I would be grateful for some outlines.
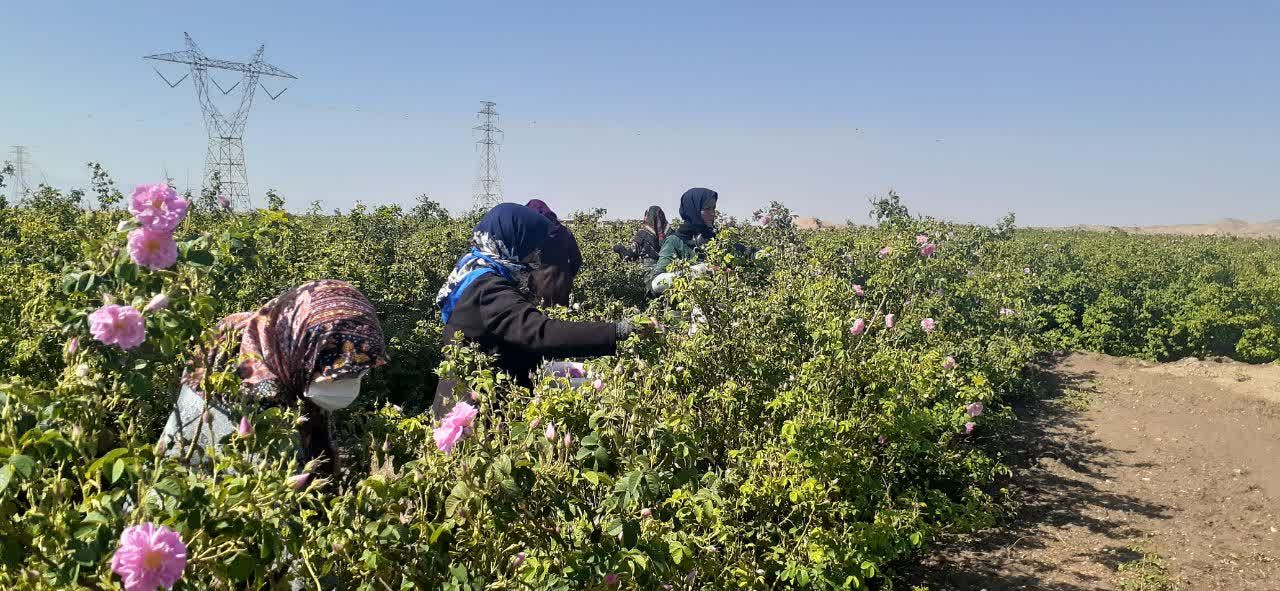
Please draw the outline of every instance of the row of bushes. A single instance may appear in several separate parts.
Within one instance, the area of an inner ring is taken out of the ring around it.
[[[119,211],[83,212],[72,199],[49,191],[0,217],[0,281],[15,288],[0,295],[0,422],[0,586],[7,588],[109,587],[118,583],[109,561],[126,526],[153,522],[177,532],[189,549],[179,588],[256,588],[297,582],[309,587],[371,589],[862,588],[886,583],[886,568],[942,531],[988,524],[998,503],[989,487],[1004,473],[995,444],[1011,417],[1002,400],[1027,386],[1023,368],[1041,351],[1066,345],[1161,357],[1187,352],[1258,351],[1259,333],[1275,321],[1255,305],[1269,302],[1270,243],[1054,234],[957,225],[893,214],[878,228],[797,233],[784,207],[772,207],[765,227],[729,228],[723,238],[761,248],[753,261],[712,245],[713,274],[679,282],[662,300],[645,301],[637,269],[609,251],[632,228],[583,213],[571,223],[588,261],[575,290],[576,308],[552,311],[564,318],[634,318],[663,326],[657,334],[633,337],[616,357],[591,363],[592,379],[576,389],[550,379],[529,392],[515,388],[471,350],[442,346],[434,293],[467,241],[475,216],[451,217],[428,201],[407,212],[394,207],[296,215],[273,209],[241,214],[200,207],[177,229],[181,255],[174,269],[153,272],[129,262]],[[249,434],[233,437],[210,469],[189,469],[151,449],[174,399],[183,354],[221,314],[253,308],[287,287],[322,276],[358,284],[379,309],[394,361],[371,376],[357,405],[337,415],[346,470],[334,483],[306,482],[286,452],[295,440],[294,411],[253,412]],[[470,385],[480,411],[474,429],[451,455],[437,450],[427,408],[438,370]],[[147,341],[128,353],[91,341],[84,319],[107,295],[138,308],[163,291],[169,306],[147,314]],[[1172,298],[1174,280],[1148,270],[1203,269],[1217,265],[1191,282],[1192,298]]]

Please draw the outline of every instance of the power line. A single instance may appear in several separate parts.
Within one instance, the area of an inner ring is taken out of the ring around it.
[[[252,204],[249,194],[243,140],[247,119],[256,91],[260,87],[271,100],[277,100],[288,88],[284,88],[274,94],[258,80],[262,76],[293,79],[297,77],[262,60],[265,45],[261,45],[248,63],[243,63],[211,58],[204,55],[188,34],[184,33],[186,50],[145,56],[144,59],[189,65],[191,71],[173,83],[156,69],[157,74],[171,88],[178,86],[188,77],[192,79],[202,111],[209,142],[205,162],[205,183],[209,182],[217,172],[223,194],[238,208],[250,208]],[[211,99],[209,91],[210,82],[224,97],[239,89],[240,104],[235,111],[224,114]],[[226,89],[208,74],[210,69],[237,72],[241,78]]]
[[[479,137],[476,142],[480,155],[480,162],[476,190],[473,202],[474,207],[487,210],[500,203],[502,191],[497,159],[497,152],[503,137],[503,132],[498,126],[498,114],[495,108],[496,103],[482,100],[482,109],[476,114],[481,123],[473,128]]]
[[[14,180],[13,197],[15,201],[24,198],[30,194],[30,189],[27,177],[28,172],[27,168],[30,163],[28,147],[23,145],[14,145],[11,150],[12,160],[10,161],[14,170]]]

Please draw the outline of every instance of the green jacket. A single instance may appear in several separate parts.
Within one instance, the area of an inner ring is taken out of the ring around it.
[[[655,276],[666,271],[667,267],[675,260],[684,260],[696,258],[696,251],[694,246],[688,243],[677,235],[673,233],[672,235],[666,237],[662,245],[657,262],[654,266],[651,276]]]

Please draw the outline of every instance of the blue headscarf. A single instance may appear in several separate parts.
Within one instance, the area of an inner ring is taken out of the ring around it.
[[[489,273],[496,273],[514,283],[519,283],[519,278],[531,269],[518,261],[537,250],[549,236],[552,228],[551,222],[534,210],[522,205],[511,203],[503,203],[492,208],[474,228],[470,251],[462,256],[438,293],[436,303],[441,306],[443,321],[447,323],[455,306],[469,285],[479,276]]]
[[[701,211],[718,200],[717,192],[704,188],[691,188],[682,195],[679,212],[682,218],[682,224],[677,230],[677,234],[686,241],[690,241],[699,236],[708,240],[715,237],[715,230],[703,221]]]

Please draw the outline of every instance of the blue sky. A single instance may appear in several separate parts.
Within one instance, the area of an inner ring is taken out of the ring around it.
[[[604,206],[615,216],[637,217],[652,202],[673,213],[683,189],[705,185],[721,192],[721,208],[740,216],[775,198],[804,215],[865,221],[868,198],[894,187],[914,210],[949,219],[990,222],[1012,209],[1023,225],[1196,223],[1230,216],[1260,221],[1280,215],[1280,2],[774,2],[393,3],[371,2],[28,2],[7,4],[0,36],[0,145],[30,144],[38,175],[62,187],[88,185],[84,161],[100,160],[124,187],[160,179],[166,168],[182,187],[201,178],[206,138],[190,81],[168,90],[140,56],[182,49],[186,30],[209,56],[244,61],[264,42],[268,61],[300,76],[276,103],[259,93],[245,137],[250,183],[256,195],[273,186],[298,210],[317,199],[327,207],[350,207],[354,202],[407,204],[424,192],[454,210],[469,207],[478,165],[471,128],[480,100],[496,100],[506,134],[500,157],[506,199],[542,198],[561,212]],[[173,80],[183,73],[175,66],[161,69]]]

